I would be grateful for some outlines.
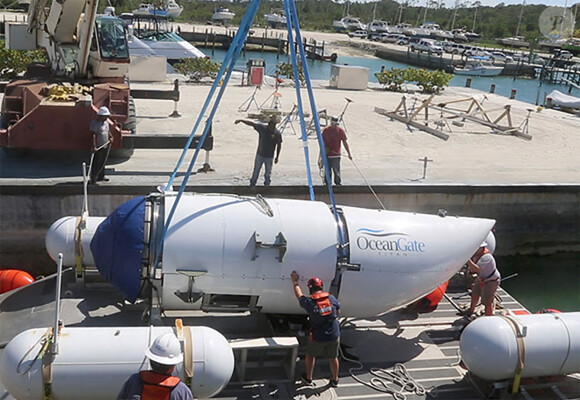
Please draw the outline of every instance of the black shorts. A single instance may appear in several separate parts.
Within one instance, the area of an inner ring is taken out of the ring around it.
[[[309,340],[307,344],[306,352],[314,357],[334,358],[338,358],[338,353],[340,341],[340,338],[328,341],[319,341]]]

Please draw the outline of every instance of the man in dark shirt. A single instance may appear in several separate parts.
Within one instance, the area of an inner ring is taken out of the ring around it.
[[[317,277],[313,277],[308,282],[310,297],[303,295],[299,283],[299,276],[296,271],[292,271],[291,276],[295,295],[299,302],[301,307],[305,309],[308,314],[311,326],[311,334],[307,344],[305,364],[306,364],[306,373],[302,375],[306,383],[311,384],[316,357],[325,357],[329,359],[329,364],[331,372],[330,385],[334,387],[338,385],[338,374],[339,366],[338,353],[340,341],[340,326],[337,319],[340,313],[340,305],[337,299],[333,295],[323,291],[323,283],[321,279]]]
[[[250,182],[250,186],[255,186],[259,176],[262,165],[265,165],[264,182],[264,186],[269,186],[271,181],[271,174],[273,163],[278,163],[280,151],[281,151],[282,138],[281,134],[276,128],[276,120],[273,116],[267,125],[247,120],[239,119],[235,121],[235,125],[241,122],[254,128],[259,134],[259,142],[254,164],[254,168]],[[274,157],[274,153],[276,153],[275,159]]]

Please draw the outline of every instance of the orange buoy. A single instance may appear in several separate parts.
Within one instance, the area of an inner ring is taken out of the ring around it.
[[[410,305],[409,309],[414,311],[418,313],[426,313],[433,312],[443,297],[448,287],[449,281],[446,281],[441,285],[430,293]]]
[[[4,270],[0,270],[0,294],[29,284],[35,281],[31,275],[24,271],[11,269],[6,269]]]

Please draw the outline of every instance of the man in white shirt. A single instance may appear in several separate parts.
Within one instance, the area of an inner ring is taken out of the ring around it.
[[[501,276],[496,266],[496,262],[492,254],[487,248],[487,243],[483,242],[472,257],[467,263],[469,269],[471,273],[476,273],[477,277],[473,286],[470,307],[465,313],[467,316],[472,315],[480,299],[485,308],[485,315],[490,316],[494,314],[494,297],[500,282]]]

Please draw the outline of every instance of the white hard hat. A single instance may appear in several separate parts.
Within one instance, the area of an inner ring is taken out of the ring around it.
[[[157,337],[149,348],[145,350],[145,355],[151,360],[164,365],[176,365],[183,361],[183,356],[180,343],[176,336],[173,333],[169,332]]]
[[[106,106],[103,106],[99,108],[97,115],[102,116],[109,116],[111,114],[109,110]]]

